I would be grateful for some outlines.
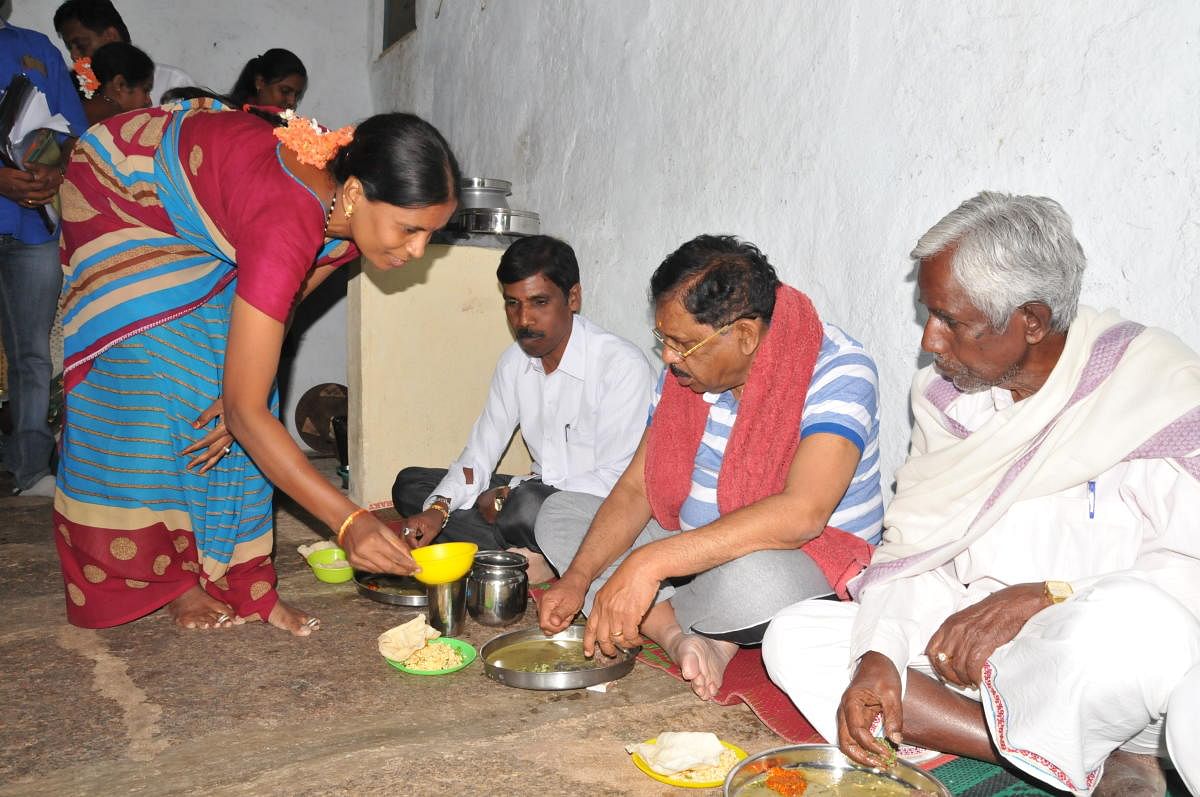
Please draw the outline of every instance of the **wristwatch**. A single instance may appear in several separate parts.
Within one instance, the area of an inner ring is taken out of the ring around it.
[[[1052,605],[1060,604],[1073,595],[1073,589],[1070,583],[1064,581],[1048,580],[1044,584],[1044,593],[1046,597]]]

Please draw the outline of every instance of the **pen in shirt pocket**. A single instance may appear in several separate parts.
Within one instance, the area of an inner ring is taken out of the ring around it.
[[[1093,480],[1089,480],[1087,484],[1088,492],[1088,511],[1089,519],[1094,519],[1095,515],[1096,495],[1096,482]]]
[[[569,444],[569,434],[571,426],[568,422],[564,427],[564,442]]]

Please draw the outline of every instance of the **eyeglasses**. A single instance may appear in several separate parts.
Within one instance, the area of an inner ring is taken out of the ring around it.
[[[736,321],[725,325],[686,350],[681,350],[670,342],[662,333],[661,330],[656,327],[651,330],[653,335],[662,346],[669,349],[682,359],[687,359],[688,357],[710,341],[730,330],[736,322]]]

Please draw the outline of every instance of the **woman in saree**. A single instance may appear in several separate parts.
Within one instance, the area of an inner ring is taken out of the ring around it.
[[[371,117],[355,129],[323,134],[302,119],[281,130],[259,117],[203,99],[118,115],[90,129],[75,148],[63,187],[65,413],[54,515],[55,538],[64,574],[68,620],[82,627],[106,627],[128,622],[166,606],[180,627],[213,629],[259,619],[303,637],[319,626],[318,619],[278,599],[273,561],[273,489],[281,489],[334,531],[354,566],[377,572],[410,573],[417,569],[406,543],[366,510],[359,508],[313,468],[277,418],[276,371],[290,313],[334,269],[359,255],[378,268],[393,269],[422,254],[431,235],[455,210],[459,172],[453,154],[438,130],[415,116],[395,113]]]

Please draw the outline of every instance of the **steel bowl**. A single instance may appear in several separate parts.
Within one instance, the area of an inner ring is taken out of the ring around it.
[[[546,644],[548,660],[554,658],[555,650],[577,646],[581,649],[584,632],[584,626],[573,625],[549,638],[536,626],[506,633],[493,638],[480,649],[486,675],[505,685],[532,690],[561,690],[582,688],[615,680],[628,674],[633,668],[640,647],[622,651],[617,657],[608,660],[601,666],[582,670],[537,672],[505,666],[504,652],[519,643],[540,641]]]
[[[449,227],[469,233],[481,233],[520,236],[535,235],[540,232],[540,217],[537,213],[529,211],[512,210],[505,208],[462,208],[452,217]]]
[[[400,576],[389,574],[370,573],[365,571],[354,570],[354,578],[357,590],[360,595],[384,604],[415,608],[423,608],[428,606],[428,595],[425,585],[410,576]]]
[[[764,788],[756,788],[753,782],[771,767],[782,767],[823,778],[828,777],[832,783],[837,783],[853,772],[868,773],[908,789],[910,794],[934,797],[951,797],[949,790],[935,777],[901,760],[887,770],[869,768],[857,764],[848,758],[834,745],[807,744],[774,748],[746,758],[731,770],[726,778],[723,789],[725,797],[745,797],[774,794]]]

